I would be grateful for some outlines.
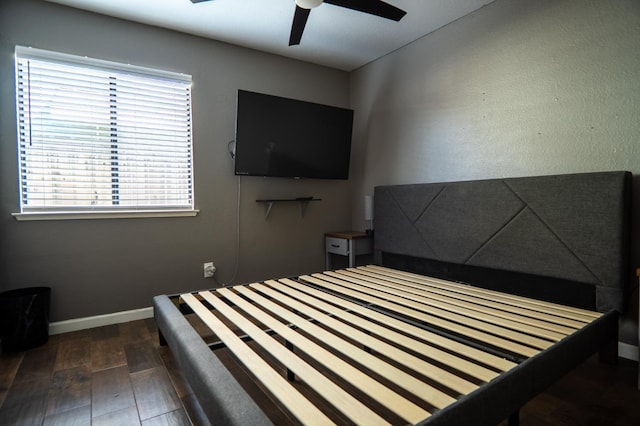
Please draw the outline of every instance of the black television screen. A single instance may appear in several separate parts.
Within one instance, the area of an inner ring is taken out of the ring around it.
[[[332,179],[348,179],[350,158],[353,116],[353,110],[275,96],[239,90],[237,102],[235,150],[235,175],[279,177]]]

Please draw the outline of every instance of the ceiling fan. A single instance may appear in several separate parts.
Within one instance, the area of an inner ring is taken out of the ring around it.
[[[397,21],[403,18],[406,12],[381,0],[324,0],[325,3],[331,4]],[[289,46],[295,45],[299,44],[311,9],[321,5],[323,0],[295,0],[296,6],[293,22],[290,35]]]
[[[392,5],[380,0],[295,0],[296,6],[289,41],[289,46],[297,45],[299,44],[310,13],[312,9],[324,3],[330,4],[362,12],[374,15],[396,21],[400,21],[406,12]],[[190,0],[194,3],[204,2],[209,0]]]

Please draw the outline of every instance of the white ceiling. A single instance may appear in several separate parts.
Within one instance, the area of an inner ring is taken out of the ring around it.
[[[46,0],[48,1],[147,24],[158,26],[323,65],[347,71],[351,71],[403,46],[493,1],[489,0],[384,0],[408,13],[398,22],[328,4],[322,4],[311,11],[300,45],[288,47],[288,42],[295,6],[294,0],[213,0],[194,4],[189,0]]]

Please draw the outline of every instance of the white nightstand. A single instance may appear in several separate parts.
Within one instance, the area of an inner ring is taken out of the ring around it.
[[[349,267],[354,267],[356,264],[356,256],[360,255],[371,254],[373,251],[373,242],[371,236],[364,232],[356,231],[346,231],[342,232],[330,232],[325,234],[325,253],[326,261],[325,265],[327,270],[332,269],[331,264],[331,254],[347,256]]]

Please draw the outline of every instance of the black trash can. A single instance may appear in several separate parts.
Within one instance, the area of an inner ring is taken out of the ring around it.
[[[9,352],[22,351],[34,348],[47,342],[49,335],[50,287],[31,287],[6,291],[0,294],[0,343],[2,352]]]

